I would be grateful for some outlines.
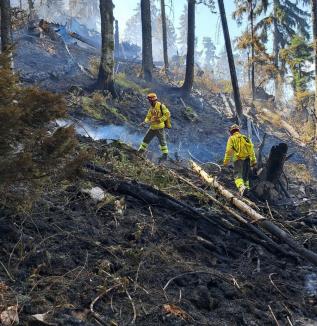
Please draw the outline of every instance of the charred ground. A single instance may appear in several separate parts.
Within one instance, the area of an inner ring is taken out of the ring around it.
[[[122,325],[134,322],[138,325],[220,325],[274,325],[272,311],[281,324],[287,324],[287,317],[295,325],[313,325],[316,314],[316,299],[310,292],[308,280],[314,273],[314,269],[301,259],[297,261],[278,255],[252,233],[239,225],[218,207],[213,205],[201,194],[182,182],[169,172],[166,166],[155,166],[125,145],[118,143],[95,142],[87,139],[79,146],[94,147],[96,151],[94,162],[105,169],[103,173],[85,169],[81,177],[74,182],[48,185],[46,194],[38,200],[31,214],[7,215],[2,211],[1,226],[1,285],[2,305],[10,306],[18,303],[20,319],[23,325],[96,325],[98,320],[105,325]],[[317,244],[313,225],[315,221],[306,209],[272,211],[276,222],[284,227],[309,249],[316,250]],[[137,185],[145,183],[159,189],[199,211],[205,218],[181,209],[169,208],[159,201],[154,205],[137,198],[134,194],[125,195],[121,183],[126,182],[138,193]],[[182,164],[169,163],[173,171],[189,179],[197,185],[202,186],[198,178]],[[98,203],[86,192],[97,186],[102,187],[106,196]],[[44,322],[36,321],[36,314],[44,314]],[[264,204],[260,210],[267,212]]]
[[[90,166],[73,180],[61,182],[53,179],[47,186],[42,197],[37,200],[31,212],[21,212],[14,215],[6,210],[1,210],[0,241],[1,312],[10,306],[18,306],[18,312],[22,325],[125,325],[133,322],[138,325],[273,325],[275,317],[281,325],[314,325],[317,311],[316,290],[310,286],[316,275],[316,269],[299,257],[295,259],[277,254],[272,248],[234,220],[206,197],[177,178],[176,173],[202,188],[207,188],[187,167],[186,160],[170,161],[165,165],[156,165],[138,155],[134,149],[119,142],[96,141],[80,136],[78,148],[93,152]],[[96,124],[124,124],[128,130],[137,132],[137,124],[142,121],[147,108],[144,96],[148,89],[155,90],[172,111],[174,127],[169,139],[176,150],[182,146],[203,160],[222,158],[226,137],[224,130],[230,123],[230,112],[225,111],[225,98],[220,94],[210,94],[202,90],[196,90],[193,97],[182,99],[173,82],[164,79],[157,68],[157,82],[149,85],[138,79],[139,65],[119,64],[118,99],[109,99],[108,94],[91,91],[93,80],[83,72],[77,63],[90,68],[88,52],[94,58],[94,50],[86,52],[75,45],[69,46],[70,55],[62,40],[43,39],[23,34],[17,45],[16,64],[21,70],[21,81],[65,93],[72,118],[94,117]],[[314,157],[294,141],[288,141],[297,154],[286,170],[290,185],[289,190],[297,204],[272,207],[272,214],[265,203],[258,203],[260,212],[282,227],[308,249],[316,251],[316,183],[305,167],[314,165]],[[219,175],[220,182],[233,191],[231,169]],[[101,201],[94,200],[89,193],[96,186],[103,188],[104,196]],[[167,206],[164,197],[158,197],[155,188],[176,200],[183,205],[170,201]],[[142,197],[141,189],[149,190],[156,204]],[[273,133],[269,138],[267,147],[279,140]],[[289,136],[281,129],[280,139],[289,140]],[[260,136],[269,126],[261,124]],[[102,168],[98,172],[90,168],[95,165]],[[312,158],[309,164],[304,153]],[[290,250],[286,245],[279,243],[286,250]],[[200,97],[205,101],[202,108]],[[298,162],[307,164],[299,167]],[[51,68],[47,69],[48,60]]]

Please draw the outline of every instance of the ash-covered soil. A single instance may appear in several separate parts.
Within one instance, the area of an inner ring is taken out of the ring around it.
[[[80,145],[96,149],[95,162],[106,170],[104,174],[85,169],[76,181],[48,184],[44,196],[38,199],[31,212],[12,215],[6,211],[1,211],[0,236],[0,310],[17,305],[21,325],[170,325],[275,325],[274,317],[282,325],[316,325],[317,299],[313,281],[317,270],[302,258],[296,261],[278,254],[266,244],[201,195],[167,172],[170,168],[199,186],[204,187],[199,179],[187,169],[185,163],[170,162],[156,166],[138,155],[127,146],[117,143],[96,142],[86,139]],[[273,218],[301,243],[311,250],[317,250],[316,231],[314,224],[306,223],[306,218],[312,220],[307,208],[286,210],[272,208]],[[129,182],[132,188],[139,182],[156,187],[199,211],[205,218],[200,218],[162,205],[159,200],[154,206],[133,195],[122,195],[119,185],[122,180]],[[100,201],[93,200],[88,191],[97,186],[103,188],[106,196]],[[230,175],[221,181],[229,187],[233,184]],[[265,204],[258,203],[263,213],[267,213]],[[313,200],[310,204],[311,209],[317,204]],[[291,251],[286,245],[280,244],[285,249]]]

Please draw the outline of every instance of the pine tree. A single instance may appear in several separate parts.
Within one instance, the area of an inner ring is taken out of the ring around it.
[[[258,38],[256,37],[255,32],[254,25],[256,16],[263,13],[263,11],[266,11],[268,4],[268,0],[235,0],[236,8],[235,12],[233,14],[234,19],[236,19],[240,25],[244,16],[248,16],[247,17],[250,24],[248,31],[249,35],[250,33],[249,44],[251,55],[251,88],[252,98],[254,101],[255,97],[256,88],[255,81],[255,45],[256,39],[258,43]]]
[[[153,58],[158,61],[163,61],[163,41],[162,24],[161,13],[157,6],[156,6],[155,2],[151,2],[151,12],[152,34],[152,38],[154,46],[152,50],[153,54]],[[142,47],[142,35],[141,18],[141,14],[140,5],[135,10],[135,14],[127,21],[124,36],[125,41]],[[171,21],[167,15],[166,19],[167,35],[167,45],[170,56],[176,53],[176,43],[177,37],[175,29],[172,21]]]
[[[312,16],[313,41],[314,61],[315,83],[314,81],[315,87],[315,93],[314,110],[313,114],[315,123],[315,136],[314,134],[315,142],[316,144],[317,140],[317,3],[315,0],[311,0]]]
[[[204,37],[203,40],[204,51],[205,53],[204,63],[207,69],[214,65],[216,48],[210,37]]]
[[[1,48],[2,52],[7,51],[11,48],[12,44],[12,40],[11,21],[11,13],[10,0],[1,0],[0,2],[1,18]]]
[[[238,119],[239,117],[240,122],[243,122],[243,114],[239,87],[238,82],[235,65],[230,37],[228,26],[225,9],[223,0],[218,0],[218,4],[219,8],[223,31],[225,42],[226,49],[228,60],[229,66],[232,85],[237,115]]]
[[[179,37],[177,41],[177,42],[179,46],[180,54],[182,55],[186,54],[187,50],[187,44],[188,24],[188,5],[187,2],[184,6],[183,11],[180,17],[179,24],[179,29],[178,27],[179,33]]]
[[[153,61],[152,44],[152,32],[151,13],[150,0],[141,0],[141,11],[142,33],[142,61],[143,75],[145,80],[150,81],[152,80]]]
[[[295,35],[291,40],[290,44],[285,48],[280,50],[280,57],[286,65],[288,65],[292,74],[292,85],[297,105],[302,108],[306,97],[308,96],[308,85],[313,77],[312,73],[309,69],[308,64],[313,62],[312,50],[312,46],[307,42],[303,36]]]
[[[167,34],[167,25],[165,7],[165,0],[161,0],[161,12],[162,30],[162,35],[163,47],[163,51],[164,63],[165,71],[166,73],[169,67],[168,53]]]
[[[43,183],[48,183],[48,179],[57,177],[61,179],[66,178],[67,167],[71,160],[69,154],[75,157],[74,152],[76,146],[75,132],[73,127],[58,128],[51,132],[47,131],[49,124],[66,117],[67,110],[65,102],[61,96],[35,88],[27,88],[19,86],[17,78],[12,72],[8,64],[11,58],[7,55],[1,54],[0,59],[0,207],[10,207],[16,209],[29,207],[37,194],[40,190]]]
[[[114,6],[112,0],[100,0],[101,31],[102,43],[101,58],[98,77],[97,86],[98,88],[110,91],[113,96],[116,96],[114,85],[113,77],[114,61],[114,23],[113,8]]]
[[[186,70],[184,83],[182,87],[182,91],[186,94],[190,93],[193,85],[194,79],[195,52],[195,40],[196,42],[195,33],[195,7],[196,5],[195,0],[188,0],[188,10],[187,17],[188,15],[187,42],[187,47],[186,66]]]
[[[280,71],[279,51],[289,44],[293,36],[298,32],[307,39],[309,38],[309,29],[310,27],[308,22],[309,14],[298,6],[298,1],[293,2],[289,0],[273,0],[272,4],[271,4],[269,13],[266,17],[262,18],[256,26],[256,30],[260,31],[263,42],[269,42],[269,33],[272,32],[273,36],[273,47],[274,63],[277,71]],[[279,78],[278,74],[275,78],[275,93],[277,96],[279,84]]]

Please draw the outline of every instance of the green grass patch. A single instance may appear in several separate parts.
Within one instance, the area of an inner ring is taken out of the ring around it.
[[[107,117],[112,118],[114,117],[122,121],[128,121],[127,117],[120,113],[118,109],[109,105],[107,102],[107,98],[106,98],[101,94],[97,92],[94,92],[91,97],[82,97],[82,108],[84,112],[85,113],[92,118],[98,120],[105,120]]]
[[[124,73],[120,73],[116,75],[115,76],[115,83],[121,87],[123,88],[130,89],[134,90],[136,93],[145,94],[146,94],[150,91],[149,90],[148,88],[143,88],[139,85],[132,81],[127,79],[127,77]]]
[[[189,107],[185,107],[187,108],[183,111],[184,113],[184,115],[188,120],[193,122],[197,120],[198,117],[196,113],[193,109],[194,108]]]
[[[103,120],[104,118],[104,108],[101,106],[99,106],[95,105],[94,101],[92,98],[86,97],[82,97],[82,108],[84,112],[92,118],[98,120]]]
[[[114,107],[110,107],[106,106],[106,108],[108,111],[119,119],[123,121],[128,121],[128,118],[121,113],[120,113],[118,109]]]

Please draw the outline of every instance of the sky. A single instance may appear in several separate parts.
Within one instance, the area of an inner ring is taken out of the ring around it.
[[[211,37],[218,50],[218,52],[223,49],[224,45],[222,29],[217,5],[216,8],[217,14],[213,14],[205,5],[198,5],[196,12],[196,32],[201,44],[202,38],[206,36]],[[113,0],[115,7],[115,15],[119,22],[119,27],[121,31],[121,35],[123,35],[126,21],[134,14],[134,10],[137,6],[140,0]],[[232,20],[232,13],[234,10],[234,0],[225,0],[225,6],[231,38],[232,40],[240,34],[242,27],[238,27],[236,22]],[[174,24],[178,33],[179,21],[179,17],[183,11],[184,6],[187,0],[173,0],[173,7],[174,16],[169,8],[166,10],[169,17],[174,23]],[[170,1],[166,0],[166,5],[168,5]]]

